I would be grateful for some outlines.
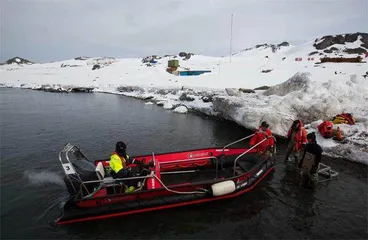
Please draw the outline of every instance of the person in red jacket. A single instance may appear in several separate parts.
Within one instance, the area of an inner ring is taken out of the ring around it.
[[[286,163],[288,160],[290,155],[294,155],[295,164],[299,164],[299,157],[300,153],[305,147],[308,142],[307,137],[307,133],[305,129],[301,120],[295,120],[290,128],[287,133],[288,145],[286,152],[285,161]]]
[[[263,121],[260,126],[256,131],[253,137],[251,138],[250,143],[250,147],[254,147],[257,143],[261,143],[260,144],[255,147],[258,153],[265,154],[270,153],[268,152],[273,152],[274,142],[274,138],[273,138],[271,130],[268,128],[269,126],[266,121]],[[262,143],[259,142],[263,141]]]

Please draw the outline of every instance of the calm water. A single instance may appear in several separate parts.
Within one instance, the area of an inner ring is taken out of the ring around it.
[[[324,158],[323,160],[340,172],[340,179],[322,183],[314,190],[297,188],[294,183],[296,173],[281,163],[276,165],[276,171],[251,192],[233,199],[162,211],[111,219],[99,222],[78,223],[74,225],[54,226],[53,221],[60,215],[61,205],[68,195],[61,178],[62,172],[57,156],[61,148],[68,142],[78,145],[89,159],[108,158],[117,140],[124,140],[128,145],[128,152],[132,155],[156,152],[174,151],[225,145],[249,134],[247,130],[230,122],[192,114],[183,115],[175,114],[153,105],[146,105],[141,101],[120,96],[105,94],[58,94],[16,89],[0,89],[1,119],[1,238],[43,239],[64,238],[139,238],[143,239],[174,238],[185,239],[190,238],[209,239],[230,238],[276,239],[287,238],[362,239],[367,238],[367,170],[365,166],[355,164],[342,160]],[[278,148],[279,160],[283,159],[284,142],[279,140]]]

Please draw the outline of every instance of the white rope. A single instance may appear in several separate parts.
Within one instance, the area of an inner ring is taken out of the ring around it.
[[[207,190],[204,189],[204,192],[195,191],[191,192],[181,192],[169,189],[155,174],[152,174],[161,184],[166,190],[174,193],[181,194],[203,194],[207,193]]]

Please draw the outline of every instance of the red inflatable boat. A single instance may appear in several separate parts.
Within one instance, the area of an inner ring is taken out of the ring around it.
[[[132,178],[113,179],[109,173],[109,159],[97,160],[92,163],[85,157],[78,147],[70,144],[65,145],[59,154],[59,158],[65,173],[64,180],[71,198],[65,203],[61,216],[56,220],[56,224],[66,224],[91,220],[103,219],[125,215],[176,207],[234,197],[249,191],[253,188],[274,169],[275,161],[274,152],[267,155],[258,155],[254,149],[257,145],[249,149],[245,148],[229,148],[234,144],[249,138],[251,135],[230,144],[222,148],[199,149],[187,151],[146,155],[133,157],[145,163],[143,165],[131,167]],[[133,182],[138,186],[133,192],[125,193],[125,189]]]

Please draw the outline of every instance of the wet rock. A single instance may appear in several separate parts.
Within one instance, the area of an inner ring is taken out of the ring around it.
[[[202,101],[206,103],[209,102],[213,102],[213,96],[209,95],[207,96],[203,96],[201,97]]]
[[[182,93],[182,94],[179,98],[179,100],[184,101],[194,101],[195,99],[187,95],[187,93]]]
[[[235,88],[225,88],[225,90],[229,96],[239,96],[240,94],[239,90]]]
[[[142,88],[134,86],[121,86],[116,89],[119,92],[132,92],[136,91],[140,92],[144,92],[144,90]]]
[[[259,87],[254,89],[255,90],[266,90],[270,88],[269,86],[263,86]]]
[[[144,97],[143,100],[150,100],[154,98],[154,96],[146,96],[148,97]]]
[[[237,89],[241,92],[246,93],[255,93],[255,91],[251,89],[238,88],[240,89]]]

